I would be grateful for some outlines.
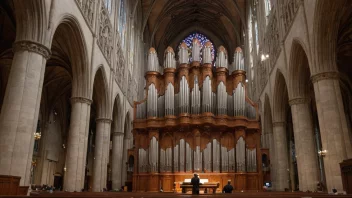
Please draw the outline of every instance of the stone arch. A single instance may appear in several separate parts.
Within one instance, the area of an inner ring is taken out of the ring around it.
[[[306,51],[303,47],[300,41],[296,40],[293,40],[290,58],[288,73],[288,84],[290,92],[289,95],[290,99],[299,98],[306,98],[309,93],[309,89],[308,85],[310,81],[310,75],[309,62]]]
[[[16,41],[28,40],[39,43],[45,45],[47,37],[47,20],[48,22],[45,0],[30,0],[26,1],[18,0],[13,0],[14,4],[16,8],[15,12],[16,18],[16,29],[17,27],[16,36]]]
[[[54,47],[53,43],[55,42],[55,38],[58,37],[62,38],[63,43],[66,43],[67,47],[66,46],[65,52],[70,58],[70,62],[72,73],[72,97],[79,97],[90,98],[89,89],[89,82],[90,77],[89,72],[89,65],[87,47],[86,41],[81,27],[78,21],[74,16],[70,15],[65,15],[59,20],[53,29],[53,33],[50,37],[49,42],[49,46]]]
[[[337,0],[335,1],[318,1],[315,10],[313,32],[313,57],[315,57],[315,61],[312,67],[312,75],[314,76],[315,74],[329,72],[337,72],[336,59],[336,40],[338,33],[338,29],[339,23],[336,22],[340,20],[342,14],[341,10],[348,1],[349,0]]]
[[[273,95],[273,122],[284,122],[286,119],[287,112],[288,106],[288,91],[285,78],[284,77],[280,70],[277,70],[276,72],[274,92]]]
[[[115,98],[113,103],[112,118],[112,132],[122,132],[122,117],[121,113],[122,107],[120,103],[120,96],[118,93]]]
[[[93,102],[96,106],[96,110],[97,118],[111,118],[111,114],[108,112],[112,111],[108,109],[109,105],[108,98],[108,87],[107,83],[106,74],[103,66],[101,65],[100,65],[97,70],[94,76],[93,87]]]

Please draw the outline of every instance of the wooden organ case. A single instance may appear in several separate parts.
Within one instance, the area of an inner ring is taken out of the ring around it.
[[[146,99],[134,103],[134,111],[133,132],[135,140],[134,154],[136,159],[133,176],[133,191],[154,192],[162,190],[166,192],[181,192],[180,184],[186,179],[192,178],[195,172],[199,174],[201,179],[207,179],[211,182],[220,184],[218,191],[220,192],[230,179],[235,191],[256,191],[262,189],[263,183],[260,141],[260,128],[257,105],[252,102],[247,96],[246,89],[246,73],[244,69],[242,50],[237,47],[234,57],[234,62],[229,64],[227,51],[223,46],[218,47],[216,62],[214,68],[211,53],[211,45],[208,41],[202,49],[198,39],[193,39],[191,51],[183,42],[179,48],[177,64],[175,58],[175,54],[172,48],[168,47],[164,54],[164,67],[159,66],[157,54],[154,48],[149,49],[146,77]]]

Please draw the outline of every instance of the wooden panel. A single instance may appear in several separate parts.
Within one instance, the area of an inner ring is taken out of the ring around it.
[[[149,190],[147,191],[152,192],[159,192],[160,190],[160,185],[159,176],[157,175],[151,175],[149,178]]]
[[[247,190],[257,190],[258,188],[258,179],[257,175],[247,175]]]
[[[164,192],[173,192],[173,187],[174,189],[173,185],[174,181],[173,182],[173,177],[169,176],[164,176],[162,179],[162,187]]]
[[[19,186],[18,189],[17,195],[27,195],[29,187],[30,186]]]
[[[235,189],[238,190],[246,190],[246,175],[244,174],[237,174],[235,177]]]
[[[20,177],[12,176],[10,176],[0,175],[0,195],[17,195],[20,181]]]

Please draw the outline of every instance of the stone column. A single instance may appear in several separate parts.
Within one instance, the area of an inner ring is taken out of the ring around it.
[[[130,136],[129,138],[127,134],[126,134],[124,138],[123,150],[122,169],[122,185],[125,185],[125,183],[127,180],[127,167],[126,162],[128,162],[128,158],[127,153],[129,148],[130,150],[132,143],[131,145],[131,141]]]
[[[100,119],[96,119],[96,124],[95,145],[94,155],[93,176],[93,186],[92,188],[93,192],[101,192],[105,187],[106,189],[106,181],[103,181],[106,179],[107,169],[107,159],[106,159],[109,155],[106,150],[106,144],[108,144],[109,140],[108,141],[108,136],[110,132],[111,121],[110,119],[102,118],[98,118]]]
[[[112,188],[115,189],[120,189],[122,185],[122,180],[121,182],[122,176],[122,167],[123,147],[123,143],[124,133],[122,132],[114,132],[112,135],[113,146],[112,151]]]
[[[284,191],[285,188],[289,188],[289,177],[287,169],[289,168],[288,166],[287,145],[286,132],[285,123],[283,122],[274,122],[273,125],[274,144],[275,150],[275,170],[272,171],[276,171],[275,177],[276,181],[276,185],[275,189],[278,191]]]
[[[312,117],[311,109],[309,104],[310,100],[305,98],[298,98],[288,101],[291,107],[293,126],[294,132],[295,146],[297,159],[297,163],[299,182],[299,189],[304,192],[308,190],[311,191],[315,191],[317,187],[318,179],[318,171],[319,169],[317,159],[317,153],[315,144],[314,129]]]
[[[38,119],[43,82],[46,62],[50,55],[50,49],[41,44],[30,41],[18,41],[13,46],[14,56],[10,71],[4,99],[0,116],[0,175],[21,176],[20,186],[29,186],[34,140],[34,133],[36,129]]]
[[[88,99],[79,97],[72,97],[71,100],[71,117],[67,143],[66,142],[67,149],[65,166],[66,170],[64,178],[64,186],[63,190],[80,192],[84,185],[85,167],[86,163],[87,145],[89,129],[89,125],[90,111],[91,110],[90,105],[92,101]]]
[[[319,124],[322,144],[322,150],[326,150],[327,152],[324,158],[325,173],[328,191],[331,192],[332,188],[336,188],[339,192],[343,191],[342,181],[339,163],[340,163],[350,155],[352,154],[351,149],[351,144],[349,141],[349,136],[347,128],[346,120],[343,108],[343,104],[338,77],[338,73],[331,72],[333,73],[322,73],[312,76],[312,81],[314,85],[314,89],[317,107]]]

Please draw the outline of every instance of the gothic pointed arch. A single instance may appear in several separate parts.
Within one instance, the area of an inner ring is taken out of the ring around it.
[[[274,92],[273,95],[273,122],[282,122],[286,120],[287,110],[289,109],[288,102],[288,91],[285,78],[284,77],[280,70],[277,70],[276,72]]]
[[[65,62],[70,67],[66,69],[71,73],[72,81],[72,97],[79,97],[90,98],[89,95],[89,70],[88,68],[89,64],[88,57],[87,46],[83,32],[81,26],[78,21],[74,16],[70,15],[65,15],[59,20],[53,29],[53,33],[51,36],[49,46],[54,50],[59,47],[64,46],[62,52],[62,53],[70,58],[61,60]],[[55,51],[52,56],[56,56]]]
[[[309,94],[309,86],[311,73],[310,72],[309,63],[308,58],[306,52],[301,44],[298,40],[294,40],[292,44],[288,73],[288,78],[289,80],[288,84],[290,92],[289,97],[291,98],[289,99],[302,98],[306,98]]]
[[[97,118],[110,118],[111,116],[111,112],[110,114],[111,109],[109,109],[109,98],[107,80],[105,71],[103,65],[99,66],[95,74],[95,75],[93,83],[93,103],[95,104],[96,108]]]

